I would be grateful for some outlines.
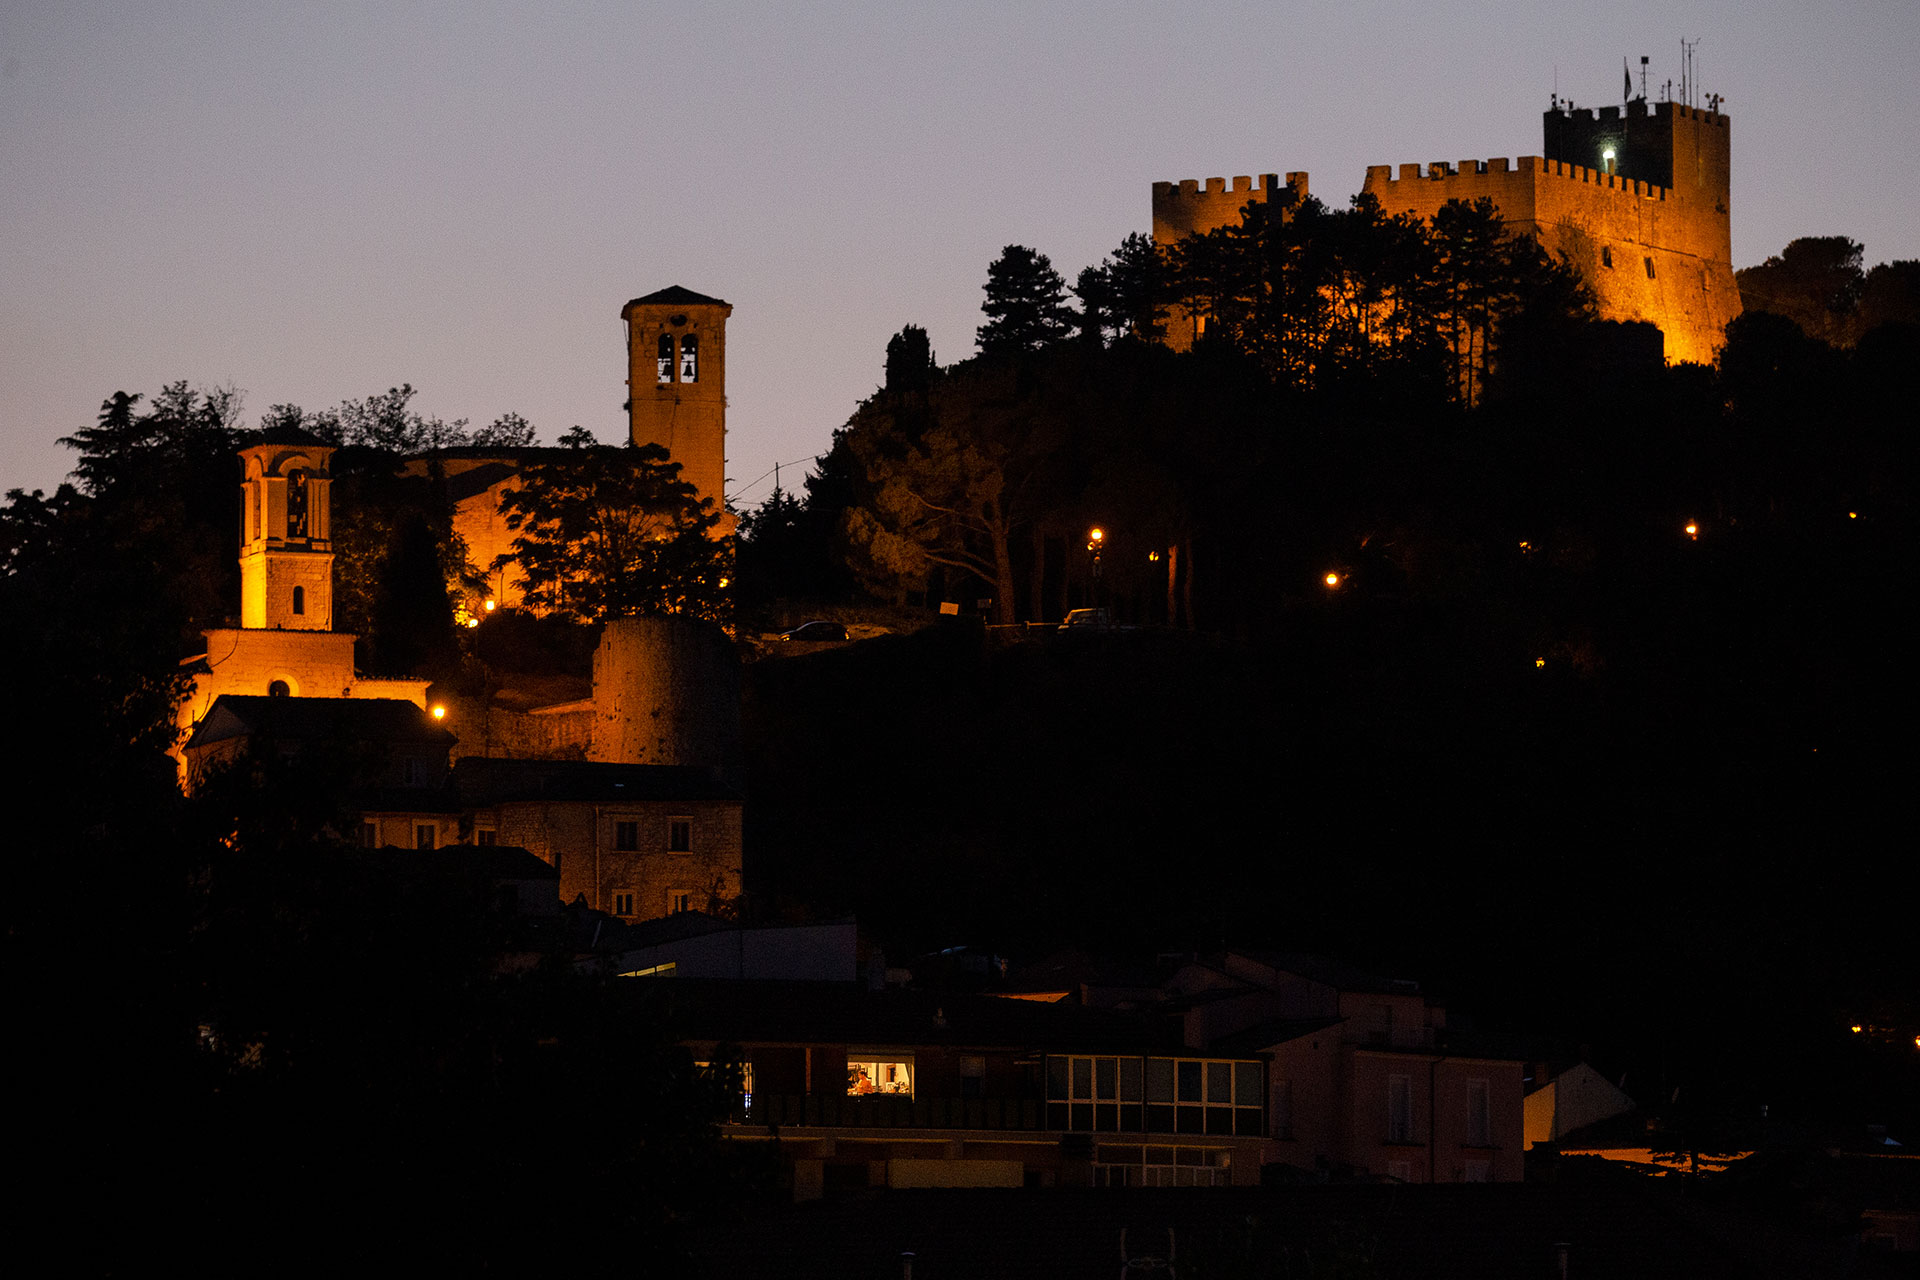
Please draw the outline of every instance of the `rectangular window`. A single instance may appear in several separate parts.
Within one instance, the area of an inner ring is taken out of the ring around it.
[[[692,844],[692,819],[688,817],[674,817],[669,820],[668,829],[668,851],[679,853],[691,852]]]
[[[379,824],[374,821],[362,821],[360,828],[360,840],[363,847],[368,848],[374,848],[379,847]]]
[[[1603,246],[1602,251],[1602,263],[1605,268],[1612,268],[1614,264],[1611,246]]]
[[[638,821],[621,820],[614,823],[614,848],[620,851],[636,851],[638,847]]]
[[[1644,258],[1644,262],[1645,272],[1648,279],[1657,279],[1654,261],[1650,256]]]
[[[476,844],[480,846],[494,846],[497,842],[497,832],[490,828],[479,828],[475,834]]]
[[[1049,1057],[1048,1128],[1076,1131],[1174,1133],[1257,1136],[1263,1131],[1262,1063],[1244,1061],[1122,1057]]]
[[[1491,1130],[1490,1081],[1483,1078],[1474,1078],[1467,1081],[1467,1103],[1466,1144],[1470,1146],[1485,1147],[1492,1145]]]
[[[403,783],[407,786],[419,786],[425,783],[423,762],[419,758],[408,757],[403,760]]]
[[[1095,1147],[1091,1180],[1095,1186],[1231,1186],[1231,1152],[1225,1149],[1103,1143]]]
[[[634,914],[634,894],[630,892],[616,892],[613,896],[614,909],[613,913],[620,916],[630,916]]]
[[[1411,1076],[1396,1074],[1389,1076],[1387,1087],[1387,1126],[1386,1141],[1396,1143],[1413,1142],[1413,1106]]]
[[[673,914],[686,912],[692,909],[693,896],[692,891],[683,889],[674,889],[667,892],[667,914]]]
[[[432,824],[416,824],[416,849],[423,850],[430,850],[436,848],[437,838],[437,827]]]
[[[849,1053],[847,1061],[847,1096],[887,1095],[911,1098],[913,1094],[913,1060],[911,1055]]]

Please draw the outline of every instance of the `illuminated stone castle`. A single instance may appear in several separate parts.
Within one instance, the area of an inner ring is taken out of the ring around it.
[[[1543,114],[1543,156],[1414,164],[1369,166],[1363,186],[1389,216],[1405,213],[1429,220],[1449,200],[1491,199],[1511,230],[1535,235],[1545,248],[1577,268],[1594,293],[1600,319],[1652,323],[1662,331],[1667,361],[1710,363],[1724,341],[1724,327],[1742,311],[1730,256],[1730,123],[1725,113],[1672,102],[1641,101],[1586,111],[1557,106]],[[1249,177],[1153,184],[1153,237],[1160,246],[1237,221],[1247,203],[1267,200],[1281,187],[1277,174]],[[1167,325],[1169,344],[1184,350],[1197,334],[1197,319],[1176,309]],[[1287,174],[1285,187],[1307,195],[1307,174]]]

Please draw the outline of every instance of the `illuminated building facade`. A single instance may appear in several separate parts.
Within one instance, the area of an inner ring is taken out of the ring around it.
[[[241,593],[240,626],[206,630],[207,652],[187,660],[196,670],[193,688],[175,712],[181,732],[175,756],[185,768],[184,744],[222,694],[300,697],[401,699],[423,709],[428,681],[410,678],[372,678],[356,673],[353,658],[355,636],[332,630],[331,446],[299,428],[284,428],[263,434],[239,454],[242,464]]]
[[[1409,214],[1429,221],[1448,201],[1490,199],[1512,232],[1530,234],[1581,272],[1594,294],[1600,319],[1650,323],[1661,329],[1667,361],[1711,363],[1724,341],[1724,327],[1742,311],[1730,256],[1730,120],[1723,111],[1640,99],[1621,107],[1579,110],[1557,105],[1543,115],[1543,155],[1415,164],[1369,166],[1362,190],[1376,197],[1387,215]],[[1282,187],[1275,174],[1244,178],[1153,184],[1153,231],[1160,246],[1236,221],[1247,202],[1268,200]],[[1183,350],[1198,336],[1196,319],[1178,310],[1169,317],[1167,342]],[[1285,186],[1306,195],[1307,174],[1287,174]]]

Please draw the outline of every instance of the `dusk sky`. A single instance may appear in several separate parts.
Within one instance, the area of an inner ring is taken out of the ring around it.
[[[908,322],[926,326],[942,364],[971,355],[987,264],[1010,242],[1038,247],[1068,280],[1149,223],[1152,181],[1306,170],[1316,196],[1344,205],[1370,165],[1539,154],[1541,114],[1555,90],[1588,107],[1621,101],[1622,58],[1651,57],[1650,87],[1679,78],[1680,37],[1697,38],[1700,93],[1720,93],[1732,122],[1734,266],[1754,265],[1798,235],[1847,235],[1864,243],[1867,263],[1920,256],[1920,3],[1910,0],[1451,4],[1356,0],[1346,5],[975,2],[940,6],[823,0],[804,6],[424,4],[0,3],[0,487],[52,488],[73,461],[53,440],[93,421],[103,397],[177,381],[242,388],[248,424],[275,402],[321,409],[410,381],[423,413],[484,423],[513,409],[550,441],[576,422],[610,443],[625,438],[621,304],[673,283],[729,300],[729,494],[748,507],[766,498],[777,461],[789,488],[880,377],[885,340]]]

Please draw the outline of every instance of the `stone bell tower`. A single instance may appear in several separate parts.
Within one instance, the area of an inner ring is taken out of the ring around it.
[[[659,444],[681,468],[681,478],[693,485],[700,497],[712,499],[715,510],[724,510],[725,456],[725,323],[733,307],[724,301],[674,286],[632,300],[623,307],[629,359],[630,438],[634,445]]]
[[[331,546],[329,463],[333,449],[315,437],[298,430],[283,432],[243,450],[243,522],[240,557],[241,577],[241,628],[327,632],[332,626],[331,573],[334,557]]]

